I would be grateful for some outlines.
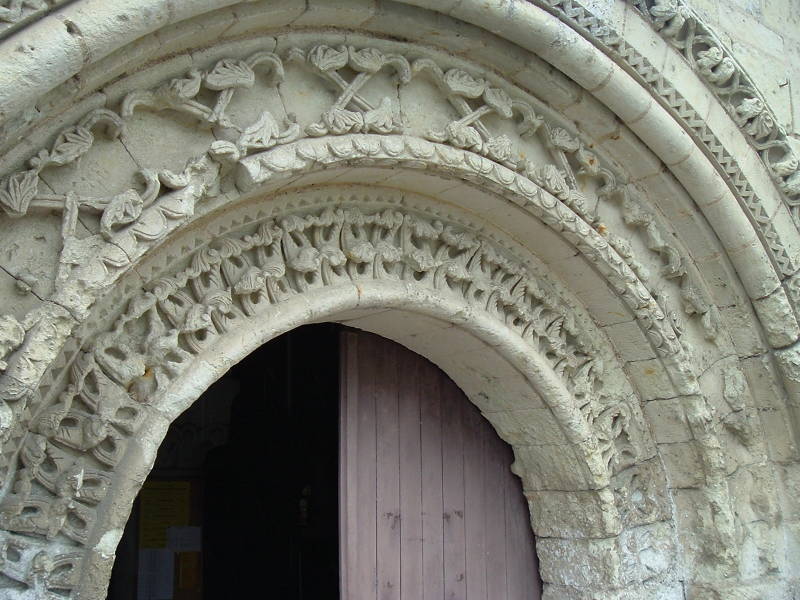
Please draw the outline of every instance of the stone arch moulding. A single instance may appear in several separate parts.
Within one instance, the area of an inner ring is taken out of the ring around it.
[[[206,14],[166,14],[162,28],[112,38],[91,38],[87,3],[77,1],[20,31],[35,53],[42,35],[81,40],[81,76],[54,89],[55,67],[10,104],[33,93],[43,118],[5,128],[2,189],[3,293],[16,294],[14,307],[0,322],[2,472],[0,585],[13,597],[102,598],[121,526],[169,422],[236,359],[283,330],[314,320],[341,320],[392,337],[441,364],[511,443],[530,504],[547,594],[552,598],[724,597],[732,587],[753,597],[785,597],[797,569],[790,551],[796,500],[777,492],[797,479],[793,424],[796,387],[794,278],[797,238],[786,191],[735,128],[723,148],[715,136],[728,114],[703,122],[686,112],[694,102],[717,103],[702,85],[668,93],[656,67],[627,47],[627,66],[582,35],[600,22],[556,6],[459,4],[434,10],[398,3],[316,4],[206,3]],[[441,328],[443,339],[473,348],[451,359],[430,338],[396,333],[401,320],[414,329]],[[66,111],[57,103],[74,92],[81,100]],[[17,56],[8,69],[26,68]]]

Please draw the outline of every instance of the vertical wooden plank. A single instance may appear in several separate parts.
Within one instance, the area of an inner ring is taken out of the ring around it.
[[[375,391],[377,471],[377,518],[376,527],[378,599],[383,600],[400,600],[400,549],[401,535],[400,490],[399,419],[398,412],[397,345],[375,337],[376,345],[372,373],[375,383]]]
[[[505,500],[504,469],[508,468],[498,450],[498,439],[495,432],[487,422],[484,428],[484,454],[486,511],[485,516],[486,546],[486,566],[487,598],[507,598],[506,576],[505,514]]]
[[[466,554],[466,600],[486,600],[487,596],[486,588],[485,531],[484,446],[483,428],[488,424],[476,407],[464,396],[463,407],[464,438],[468,441],[464,444],[465,478],[465,532]]]
[[[355,496],[357,489],[357,424],[358,388],[357,353],[358,336],[351,332],[343,331],[340,335],[340,440],[339,463],[339,525],[340,589],[342,598],[352,597],[356,590],[351,571],[355,568],[357,560],[358,537],[357,539],[358,523],[357,502]]]
[[[398,352],[400,459],[401,549],[401,600],[419,600],[423,598],[423,541],[421,427],[419,381],[421,374],[421,362],[410,351]]]
[[[357,452],[356,497],[350,499],[355,502],[358,518],[356,540],[357,561],[355,574],[357,597],[368,599],[377,599],[377,586],[376,559],[377,555],[376,538],[376,449],[375,378],[370,368],[377,348],[376,340],[368,336],[361,336],[358,346],[358,409]]]
[[[423,600],[439,600],[444,597],[443,564],[444,557],[443,538],[442,443],[440,389],[440,378],[432,376],[429,370],[425,369],[419,379],[418,391],[420,398],[421,428],[421,460],[423,547]]]
[[[459,389],[431,363],[393,343],[370,334],[350,333],[343,335],[342,355],[341,460],[341,598],[361,600],[539,600],[541,590],[527,508],[518,479],[510,471],[512,452]]]
[[[446,600],[462,600],[466,595],[465,568],[466,570],[464,515],[464,439],[461,415],[463,402],[467,401],[459,389],[441,373],[434,373],[443,379],[441,396],[442,400],[442,441],[443,495],[444,581]]]

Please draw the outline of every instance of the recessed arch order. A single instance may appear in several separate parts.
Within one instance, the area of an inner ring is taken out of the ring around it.
[[[797,234],[788,174],[774,168],[779,155],[760,152],[725,112],[693,60],[675,59],[681,82],[668,92],[651,50],[641,49],[652,80],[630,65],[638,49],[629,41],[625,62],[585,20],[576,25],[562,9],[521,2],[427,6],[422,3],[334,4],[211,3],[191,14],[154,2],[140,22],[121,4],[98,9],[76,1],[22,28],[16,36],[32,49],[8,60],[8,72],[39,74],[21,79],[14,96],[0,97],[4,121],[1,236],[8,256],[1,292],[19,299],[0,321],[2,470],[0,583],[15,597],[102,598],[121,529],[169,423],[235,362],[282,331],[313,321],[340,321],[390,337],[436,362],[461,386],[513,448],[531,513],[547,598],[676,598],[742,588],[757,594],[781,594],[793,585],[783,517],[792,508],[776,492],[793,473],[797,326],[794,297]],[[33,70],[39,41],[59,38],[46,69]],[[673,61],[669,40],[651,39]]]

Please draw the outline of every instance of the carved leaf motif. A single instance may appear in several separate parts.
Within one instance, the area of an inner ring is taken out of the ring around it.
[[[397,247],[385,241],[379,241],[376,247],[377,254],[386,262],[396,262],[400,261],[402,254],[401,250]]]
[[[335,108],[326,112],[323,116],[323,121],[328,130],[332,133],[338,135],[360,130],[364,124],[364,116],[360,113],[344,109]],[[309,126],[309,133],[313,135],[317,135],[315,132],[311,131]]]
[[[509,119],[513,117],[512,106],[512,101],[506,92],[498,88],[486,87],[486,88],[483,94],[484,101],[501,116]]]
[[[500,162],[509,162],[512,158],[512,149],[513,151],[511,140],[506,135],[502,135],[489,139],[486,143],[486,153],[492,158]]]
[[[84,127],[77,126],[65,130],[58,136],[49,157],[49,163],[57,165],[65,165],[75,160],[90,149],[94,140],[92,133]]]
[[[569,187],[562,173],[553,165],[546,165],[536,170],[533,180],[559,199],[566,200],[569,196]]]
[[[343,46],[338,49],[334,49],[325,45],[320,45],[313,48],[308,55],[308,61],[322,71],[328,71],[340,69],[347,65],[348,59],[348,50]]]
[[[256,122],[249,126],[245,129],[237,142],[237,146],[246,152],[250,148],[266,149],[276,144],[275,138],[279,135],[279,125],[275,119],[269,111],[264,111]]]
[[[457,230],[449,226],[442,231],[442,240],[460,250],[468,249],[477,246],[477,241],[473,235],[463,230]]]
[[[0,316],[0,372],[4,371],[7,365],[4,359],[22,343],[25,335],[25,331],[21,324],[11,315]]]
[[[326,246],[320,249],[320,258],[328,263],[332,266],[337,267],[346,263],[346,256],[338,247],[330,246]]]
[[[377,108],[367,111],[364,116],[364,128],[365,132],[373,131],[380,133],[393,133],[397,128],[394,121],[391,103],[388,97],[384,97]]]
[[[182,329],[187,332],[192,332],[201,331],[205,329],[211,329],[213,326],[208,310],[205,306],[197,304],[192,306],[187,312]]]
[[[120,194],[113,197],[103,212],[101,219],[101,232],[106,239],[110,239],[113,235],[115,227],[132,223],[136,221],[141,215],[143,206],[143,201],[140,195],[134,190],[128,190]]]
[[[376,254],[375,248],[370,242],[363,240],[358,240],[346,239],[343,245],[347,257],[352,261],[356,263],[369,263],[375,258]]]
[[[0,203],[11,217],[19,217],[25,215],[31,201],[35,196],[38,189],[39,177],[36,169],[15,173],[8,178],[4,189],[0,189]]]
[[[429,251],[420,249],[413,249],[407,256],[406,261],[415,271],[422,272],[430,271],[437,266],[437,262]]]
[[[360,50],[350,47],[349,50],[349,64],[354,70],[362,72],[374,73],[380,70],[385,63],[385,58],[382,52],[373,48],[364,48]]]
[[[231,88],[251,88],[255,81],[255,76],[251,67],[243,61],[228,59],[223,59],[218,62],[213,69],[205,77],[205,83],[206,87],[212,90],[218,91]]]
[[[319,250],[313,247],[307,247],[299,250],[294,256],[287,258],[287,264],[292,268],[302,273],[312,272],[319,268],[321,261]]]
[[[559,127],[552,130],[550,136],[550,140],[554,147],[565,152],[570,153],[576,152],[580,145],[578,140],[572,136],[564,129]]]
[[[484,80],[475,78],[464,71],[460,69],[450,69],[444,74],[443,81],[450,92],[470,98],[479,98],[484,91],[486,84]]]
[[[414,235],[420,238],[433,240],[437,238],[442,231],[443,227],[442,223],[438,221],[429,222],[421,219],[408,219],[407,222],[409,224]]]
[[[247,294],[256,292],[263,287],[265,280],[265,275],[261,270],[256,267],[250,267],[241,277],[234,287],[234,292],[237,294]]]
[[[223,140],[217,140],[210,145],[209,152],[213,158],[221,162],[229,162],[233,163],[237,162],[240,158],[239,150],[236,145],[231,142]]]
[[[483,144],[483,140],[478,131],[473,127],[457,122],[453,122],[447,125],[445,134],[447,139],[454,145],[460,148],[479,150]]]

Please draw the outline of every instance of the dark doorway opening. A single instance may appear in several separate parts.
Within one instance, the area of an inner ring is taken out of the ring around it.
[[[249,597],[254,593],[284,600],[336,600],[339,596],[338,465],[339,424],[339,329],[333,324],[301,327],[264,345],[237,364],[171,425],[149,478],[138,497],[117,552],[108,595],[109,600],[190,600]]]

